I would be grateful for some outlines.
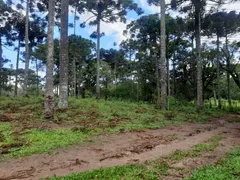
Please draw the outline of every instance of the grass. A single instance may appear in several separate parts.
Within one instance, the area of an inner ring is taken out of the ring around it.
[[[37,153],[48,152],[56,148],[65,148],[72,144],[79,144],[84,142],[92,136],[107,133],[115,133],[127,131],[162,128],[172,124],[184,124],[190,122],[195,122],[202,123],[204,122],[213,116],[221,115],[225,112],[220,112],[215,109],[206,109],[201,113],[196,113],[195,108],[192,104],[180,104],[177,101],[175,105],[171,105],[171,110],[167,111],[162,111],[155,109],[153,105],[146,103],[136,103],[116,100],[110,101],[90,99],[83,99],[69,98],[69,108],[64,110],[57,110],[55,113],[55,121],[58,125],[57,129],[46,127],[40,124],[49,124],[49,122],[45,121],[42,116],[43,108],[43,98],[41,97],[28,98],[16,97],[0,97],[0,154],[2,154],[1,158],[22,157]]]
[[[222,138],[219,136],[215,136],[204,143],[196,145],[192,149],[185,151],[176,151],[169,155],[153,161],[142,164],[129,165],[121,166],[106,168],[75,174],[71,174],[67,176],[63,177],[59,177],[49,178],[49,180],[90,180],[94,179],[98,180],[103,180],[107,179],[112,180],[121,180],[125,179],[130,180],[144,180],[146,179],[151,180],[155,180],[160,179],[168,174],[168,170],[171,164],[175,163],[187,158],[199,156],[203,153],[211,151],[215,149],[219,144],[219,142]]]
[[[40,131],[40,130],[33,129],[26,132],[28,133],[22,136],[22,138],[27,140],[29,142],[20,148],[12,148],[9,155],[11,157],[20,157],[30,155],[34,153],[38,153],[47,152],[55,148],[65,148],[72,144],[77,143],[82,143],[87,135],[81,132],[74,132],[70,130],[54,130],[50,131],[48,130],[44,130]]]
[[[227,121],[231,123],[237,122],[240,122],[240,118],[236,117],[232,118]]]
[[[225,158],[223,158],[220,162],[215,165],[209,165],[202,168],[198,169],[194,172],[190,178],[186,178],[185,180],[230,180],[239,180],[240,178],[240,147],[236,148],[231,152],[232,153],[227,154]]]
[[[212,151],[219,145],[219,141],[223,138],[220,136],[214,136],[204,143],[198,144],[194,146],[194,147],[189,150],[185,151],[182,151],[178,150],[174,152],[174,153],[169,156],[166,157],[169,162],[177,162],[182,160],[186,158],[189,158],[198,157],[203,153]]]
[[[88,134],[79,131],[77,132],[70,130],[41,130],[37,129],[25,130],[21,136],[19,136],[12,131],[11,130],[10,125],[6,127],[10,129],[4,129],[1,134],[3,135],[2,141],[2,143],[0,139],[0,153],[4,155],[0,157],[0,160],[7,159],[5,158],[20,157],[27,156],[36,153],[48,152],[53,149],[56,148],[65,148],[72,144],[81,143],[85,140],[87,139]],[[1,129],[5,126],[0,125],[0,129]]]
[[[0,147],[7,146],[14,142],[14,141],[11,136],[10,134],[12,132],[10,131],[11,129],[12,128],[10,123],[0,123]]]
[[[141,180],[145,179],[152,180],[157,180],[158,178],[154,172],[146,168],[146,166],[142,165],[130,165],[126,166],[121,166],[109,168],[106,168],[92,171],[86,172],[79,174],[72,174],[66,177],[56,178],[52,178],[52,180],[58,180],[56,179],[67,180],[105,180],[109,179],[114,180],[124,180],[122,179],[131,180]]]
[[[222,103],[222,107],[220,107],[224,110],[227,110],[229,112],[236,113],[240,113],[240,100],[232,100],[232,104],[230,106],[227,99],[221,99]],[[216,105],[213,98],[211,98],[211,99],[205,102],[205,104],[209,107],[213,107],[217,108],[218,104],[218,100],[216,103]]]

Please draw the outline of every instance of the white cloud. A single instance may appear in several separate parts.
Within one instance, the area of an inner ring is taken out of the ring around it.
[[[160,7],[154,6],[155,5],[150,6],[147,2],[147,0],[135,0],[137,4],[138,3],[145,11],[150,11],[152,13],[159,13],[160,11]],[[218,10],[222,10],[226,9],[226,11],[237,10],[235,11],[240,11],[240,2],[235,2],[237,3],[231,3],[221,6],[222,7]],[[210,9],[210,6],[215,6],[217,5],[213,3],[209,3],[208,5]],[[166,4],[170,4],[171,0],[166,0]]]
[[[112,36],[113,38],[113,43],[114,41],[118,43],[127,38],[123,35],[123,32],[126,28],[127,24],[128,24],[132,21],[128,19],[126,24],[122,22],[109,23],[101,22],[101,24],[100,31],[105,33],[105,36]],[[82,22],[86,21],[87,20],[93,16],[91,13],[85,13],[80,15],[81,21]],[[91,26],[87,25],[86,30],[89,33],[87,34],[91,34],[94,31],[96,31],[96,26]],[[93,19],[95,18],[94,16]]]
[[[149,5],[146,0],[139,0],[139,2],[141,6],[144,10],[147,10],[151,12],[152,13],[159,13],[160,12],[160,8],[156,6],[152,5],[152,6]]]
[[[240,11],[240,2],[235,2],[237,3],[226,4],[228,5],[223,5],[221,9],[226,9],[226,11],[232,11],[233,10]]]
[[[155,13],[160,13],[160,8],[161,7],[152,5],[150,6],[147,2],[147,0],[138,0],[136,1],[145,11],[149,11],[154,14]],[[170,4],[171,0],[165,0],[166,5],[167,4]]]
[[[113,35],[115,39],[116,42],[121,42],[121,41],[126,39],[127,38],[123,35],[123,31],[126,30],[126,26],[131,22],[129,21],[128,20],[126,24],[125,24],[121,22],[117,22],[112,24],[107,24],[109,23],[102,22],[101,28],[103,32],[105,32],[106,35],[109,36]]]

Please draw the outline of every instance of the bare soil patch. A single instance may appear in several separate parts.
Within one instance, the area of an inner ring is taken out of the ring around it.
[[[226,153],[231,151],[233,147],[238,146],[240,146],[240,126],[239,124],[235,124],[235,128],[234,126],[228,126],[230,127],[227,131],[223,131],[218,135],[222,135],[223,139],[218,147],[212,151],[205,153],[203,153],[200,157],[192,158],[188,158],[176,163],[173,163],[169,166],[171,167],[168,172],[169,175],[163,178],[165,180],[179,180],[190,176],[195,169],[203,167],[203,166],[217,163],[221,158],[225,156]]]
[[[177,150],[186,150],[197,144],[202,143],[211,137],[221,134],[224,136],[221,147],[216,148],[215,153],[213,152],[208,153],[201,157],[197,158],[184,160],[178,164],[172,164],[173,169],[179,166],[186,170],[185,174],[189,174],[194,168],[200,167],[205,164],[215,162],[233,147],[240,144],[240,123],[229,123],[228,120],[233,117],[229,116],[221,117],[212,119],[209,123],[203,124],[195,124],[191,123],[187,125],[179,126],[173,125],[166,127],[168,128],[151,130],[104,135],[95,137],[94,141],[83,145],[72,146],[66,149],[56,149],[52,154],[45,153],[23,158],[7,160],[7,161],[0,162],[0,180],[21,179],[32,179],[32,180],[49,177],[58,176],[63,176],[72,173],[95,169],[104,167],[108,167],[133,163],[141,163],[153,160],[162,156],[165,156]],[[170,172],[171,178],[181,178],[181,174],[177,174],[175,175]]]

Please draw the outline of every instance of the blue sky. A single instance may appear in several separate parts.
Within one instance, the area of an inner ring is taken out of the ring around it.
[[[128,23],[139,18],[134,12],[129,12],[128,16],[127,17],[127,24],[121,23],[119,22],[112,24],[101,23],[101,32],[104,32],[105,34],[106,35],[101,38],[101,47],[106,49],[113,48],[118,48],[113,46],[114,42],[117,42],[118,45],[123,40],[127,38],[123,36],[123,30],[125,30]],[[91,14],[87,13],[80,15],[80,21],[77,22],[77,27],[76,34],[81,36],[85,38],[91,38],[89,37],[92,32],[96,30],[96,26],[88,26],[87,24],[86,28],[80,28],[80,23],[85,21],[87,19],[92,16]],[[147,4],[147,0],[134,0],[144,11],[144,15],[156,13],[160,13],[160,8],[155,6],[150,6]],[[5,64],[5,67],[9,67],[12,63],[13,64],[13,68],[15,68],[16,60],[16,52],[12,50],[7,49],[3,46],[3,56],[6,58],[10,59],[12,61],[9,63]],[[229,10],[240,10],[240,3],[235,3],[237,4],[231,4],[223,7],[223,9],[225,8]],[[55,37],[59,39],[59,32],[57,28],[55,28]],[[69,23],[73,23],[73,15],[70,14],[69,19]],[[69,28],[69,34],[73,34],[73,28]],[[24,68],[24,63],[20,63],[20,68]],[[34,65],[31,64],[30,67],[34,69]],[[21,48],[21,52],[25,50],[25,48]],[[169,3],[169,0],[166,0],[167,3]],[[176,12],[171,14],[176,15]],[[94,41],[96,40],[91,39]],[[41,75],[44,75],[44,71],[43,74]],[[14,48],[9,48],[12,49]]]
[[[127,37],[124,37],[122,32],[126,29],[126,25],[133,20],[139,19],[139,15],[138,17],[135,12],[129,12],[127,16],[127,22],[126,24],[119,22],[113,24],[109,24],[102,22],[101,27],[101,32],[104,32],[105,34],[106,35],[101,38],[101,47],[106,49],[113,48],[118,48],[118,46],[114,47],[113,45],[115,41],[117,44],[121,44],[119,43]],[[81,35],[82,37],[90,39],[90,37],[89,37],[92,32],[96,30],[96,26],[88,26],[88,25],[84,28],[80,28],[80,23],[84,22],[87,19],[91,16],[92,16],[90,13],[80,14],[80,21],[77,21],[77,26],[76,33],[77,35]],[[5,64],[4,67],[8,67],[12,64],[14,69],[16,66],[16,60],[17,52],[13,50],[13,46],[11,49],[11,47],[7,49],[3,46],[3,57],[4,57],[11,60],[11,62]],[[144,9],[144,14],[150,14],[159,9],[158,7],[151,7],[147,5],[146,0],[135,0],[135,2],[139,4],[138,5]],[[55,28],[55,38],[59,38],[59,33],[58,28]],[[69,19],[69,23],[73,23],[74,20],[73,15],[70,14]],[[73,28],[69,28],[69,35],[74,33],[73,32]],[[24,68],[24,63],[20,62],[19,68]],[[30,64],[30,68],[34,69],[34,64]],[[25,48],[21,48],[21,52],[25,50]],[[95,41],[94,39],[91,40]]]

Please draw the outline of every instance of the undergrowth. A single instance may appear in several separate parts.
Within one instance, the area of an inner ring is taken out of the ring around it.
[[[37,153],[48,152],[53,149],[58,148],[65,148],[72,144],[78,144],[84,142],[92,136],[107,133],[114,133],[138,130],[163,128],[171,124],[185,124],[189,122],[194,122],[203,123],[210,118],[214,116],[220,116],[225,112],[220,112],[215,109],[205,109],[200,113],[196,113],[195,108],[191,103],[172,102],[169,111],[160,111],[150,104],[142,102],[137,103],[125,101],[114,100],[110,101],[90,99],[83,99],[69,98],[69,108],[55,111],[54,128],[49,125],[54,122],[49,122],[43,119],[42,115],[44,106],[43,99],[42,97],[27,98],[19,97],[0,97],[0,150],[1,158],[21,157]]]
[[[186,178],[185,180],[240,180],[240,147],[236,148],[232,151],[233,152],[227,154],[226,157],[219,161],[217,164],[213,165],[209,165],[202,168],[198,169],[194,172],[190,178]]]

